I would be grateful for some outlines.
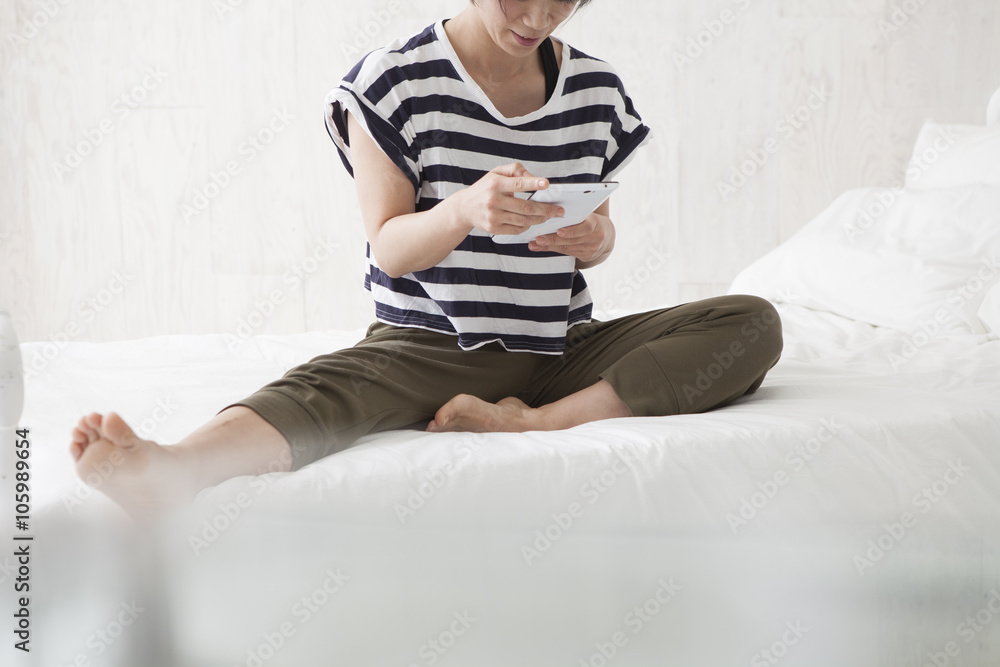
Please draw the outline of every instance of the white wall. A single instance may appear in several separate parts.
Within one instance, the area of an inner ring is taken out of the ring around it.
[[[161,334],[232,332],[275,295],[280,302],[255,332],[272,333],[365,326],[373,319],[370,297],[363,289],[364,235],[353,187],[321,122],[325,94],[372,45],[361,43],[367,25],[377,45],[461,10],[465,0],[294,0],[0,0],[0,304],[12,311],[23,341],[56,338],[101,341]],[[887,0],[597,0],[560,31],[567,42],[615,64],[656,138],[626,171],[611,206],[618,230],[617,253],[587,274],[598,308],[646,309],[720,294],[740,269],[788,237],[846,188],[899,183],[909,151],[924,118],[982,124],[989,96],[1000,84],[1000,2],[984,0]],[[718,183],[771,137],[780,143],[759,172],[727,199],[719,194]],[[230,161],[240,168],[202,212],[184,211]],[[674,57],[719,17],[729,19],[695,59],[680,67]],[[805,112],[813,88],[830,95],[790,137],[776,127],[786,114]],[[280,129],[259,152],[245,142],[273,124]],[[323,244],[335,246],[327,260],[311,263]],[[66,157],[76,150],[89,153],[76,165]],[[316,270],[292,280],[296,267]]]

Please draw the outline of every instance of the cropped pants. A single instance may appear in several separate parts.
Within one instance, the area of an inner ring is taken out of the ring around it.
[[[235,405],[247,406],[276,428],[291,445],[293,470],[346,448],[364,434],[399,428],[425,428],[438,409],[457,394],[470,394],[491,403],[513,395],[533,408],[552,403],[605,379],[635,416],[660,416],[702,412],[715,409],[756,390],[779,358],[783,346],[780,319],[770,302],[754,296],[733,295],[713,298],[610,320],[578,324],[568,331],[565,352],[559,356],[507,351],[496,341],[469,351],[461,350],[454,335],[375,322],[368,328],[365,338],[350,348],[317,357],[293,369]]]

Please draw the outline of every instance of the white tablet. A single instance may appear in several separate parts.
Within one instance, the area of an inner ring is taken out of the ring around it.
[[[542,223],[536,224],[518,235],[496,235],[492,237],[495,242],[504,244],[527,243],[543,235],[555,233],[559,229],[581,223],[606,200],[618,186],[618,182],[601,182],[597,183],[551,183],[547,189],[535,191],[527,198],[533,201],[558,204],[564,208],[566,213],[563,217],[550,219]]]

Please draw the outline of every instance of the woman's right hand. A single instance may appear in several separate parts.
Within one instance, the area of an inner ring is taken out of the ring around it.
[[[536,202],[515,197],[514,193],[541,190],[548,187],[549,180],[533,176],[519,162],[498,167],[485,175],[471,186],[453,195],[447,200],[452,207],[458,223],[470,229],[477,228],[491,234],[515,235],[526,231],[530,226],[544,222],[550,218],[564,216],[565,210],[557,204]]]

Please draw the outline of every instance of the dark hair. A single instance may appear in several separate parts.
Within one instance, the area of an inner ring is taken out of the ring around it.
[[[576,10],[582,8],[591,2],[591,0],[577,0],[577,5]],[[504,8],[504,0],[497,0],[498,4],[500,4],[501,8]],[[476,0],[470,0],[471,4],[476,4]]]

